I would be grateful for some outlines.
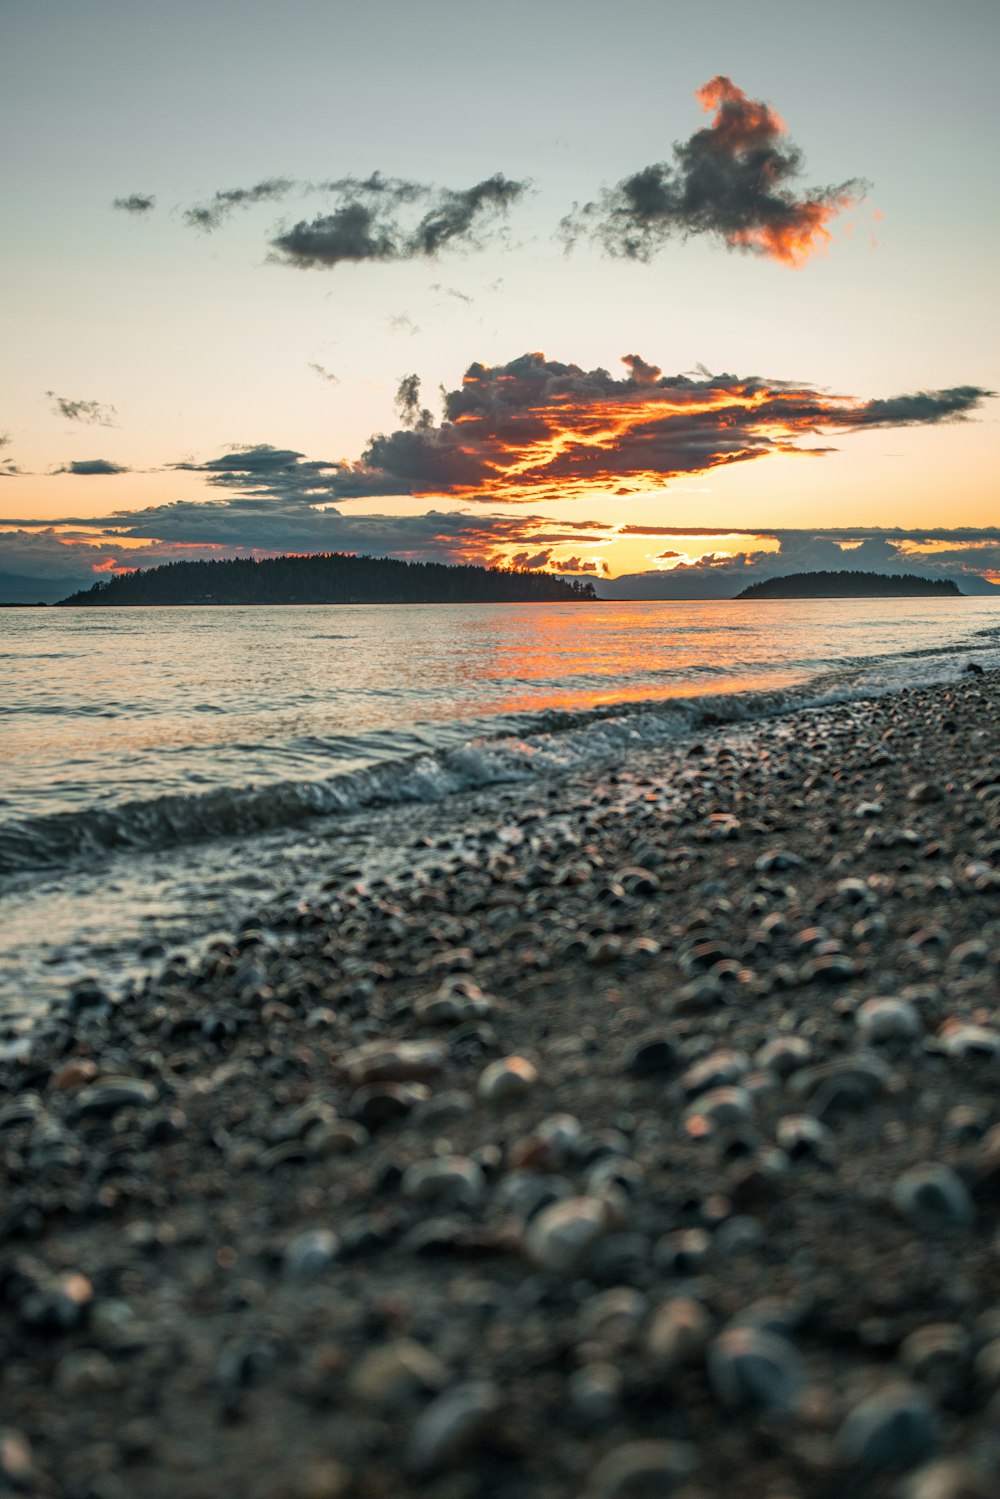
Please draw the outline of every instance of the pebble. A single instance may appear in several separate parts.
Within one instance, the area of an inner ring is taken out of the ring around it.
[[[996,1468],[991,1464],[992,1472],[976,1468],[960,1460],[947,1459],[930,1463],[911,1476],[902,1492],[903,1499],[997,1499]]]
[[[431,1351],[413,1339],[398,1338],[364,1353],[349,1377],[349,1387],[354,1397],[385,1412],[399,1412],[429,1395],[441,1391],[447,1382],[448,1372],[445,1366]]]
[[[685,1116],[690,1127],[697,1122],[707,1123],[709,1127],[725,1127],[741,1123],[750,1117],[753,1111],[753,1097],[746,1088],[732,1086],[724,1086],[712,1089],[698,1097],[689,1105]]]
[[[624,1382],[622,1373],[615,1365],[605,1362],[591,1362],[574,1371],[567,1382],[567,1393],[573,1413],[585,1431],[608,1424],[617,1415],[621,1405]]]
[[[799,1353],[785,1338],[758,1325],[729,1326],[711,1343],[708,1355],[708,1371],[711,1384],[718,1398],[728,1407],[794,1411],[800,1403],[806,1387],[806,1369]]]
[[[76,1114],[78,1118],[92,1117],[107,1118],[125,1108],[148,1108],[157,1101],[157,1090],[153,1083],[136,1078],[105,1078],[104,1080],[82,1089],[77,1098]]]
[[[404,1172],[401,1184],[401,1191],[403,1196],[419,1202],[472,1208],[478,1205],[485,1193],[486,1179],[480,1166],[466,1156],[448,1155],[410,1164]]]
[[[653,1315],[646,1334],[645,1347],[651,1363],[658,1373],[668,1375],[685,1365],[697,1362],[704,1352],[712,1331],[711,1319],[703,1304],[690,1298],[676,1297],[662,1304]]]
[[[867,1039],[877,1043],[898,1040],[914,1039],[922,1033],[923,1025],[920,1015],[912,1004],[905,1000],[894,998],[872,998],[865,1001],[859,1008],[856,1015],[856,1022],[859,1030]]]
[[[508,1103],[516,1101],[528,1093],[538,1080],[537,1068],[524,1057],[514,1055],[499,1059],[488,1065],[480,1075],[477,1087],[478,1096],[487,1103]]]
[[[911,1384],[902,1383],[887,1386],[856,1405],[847,1415],[836,1436],[835,1450],[840,1462],[868,1471],[911,1467],[925,1458],[933,1451],[938,1439],[938,1420],[932,1403],[925,1391]]]
[[[395,1083],[424,1081],[439,1072],[446,1061],[447,1053],[438,1043],[426,1041],[402,1041],[391,1045],[380,1042],[372,1042],[344,1055],[341,1064],[351,1081],[357,1085],[385,1082]]]
[[[307,1281],[317,1277],[334,1261],[340,1246],[337,1234],[325,1229],[311,1229],[297,1235],[286,1248],[283,1258],[283,1273],[286,1279],[293,1281]]]
[[[673,1070],[676,1064],[676,1047],[665,1033],[660,1031],[649,1033],[634,1044],[626,1053],[623,1070],[628,1074],[637,1077],[649,1077],[667,1074]]]
[[[969,1024],[960,1024],[949,1029],[944,1033],[940,1043],[941,1049],[946,1055],[961,1060],[970,1059],[993,1060],[1000,1054],[1000,1032],[986,1027]]]
[[[897,1179],[891,1190],[891,1202],[895,1209],[917,1227],[927,1229],[970,1226],[975,1218],[975,1208],[970,1193],[962,1180],[951,1167],[934,1162],[911,1167]]]
[[[593,1247],[612,1228],[613,1222],[606,1198],[582,1197],[569,1198],[545,1208],[530,1222],[525,1235],[525,1248],[528,1256],[540,1269],[563,1272],[578,1268]]]
[[[415,1477],[428,1477],[459,1464],[477,1446],[492,1424],[500,1407],[500,1393],[495,1385],[487,1381],[471,1381],[454,1386],[437,1397],[415,1422],[407,1445],[406,1466]]]
[[[591,1473],[585,1493],[587,1499],[661,1499],[689,1478],[697,1467],[696,1449],[688,1442],[653,1439],[626,1443],[613,1449],[601,1461]]]

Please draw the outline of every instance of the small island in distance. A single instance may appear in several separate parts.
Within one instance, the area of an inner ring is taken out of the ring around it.
[[[267,605],[554,602],[593,600],[596,596],[591,582],[521,569],[407,561],[336,553],[268,558],[174,562],[150,569],[122,572],[59,601],[59,607],[218,605]]]
[[[930,579],[910,574],[883,574],[860,571],[842,570],[809,572],[768,578],[752,584],[737,595],[737,599],[756,599],[934,597],[965,597],[954,581]]]

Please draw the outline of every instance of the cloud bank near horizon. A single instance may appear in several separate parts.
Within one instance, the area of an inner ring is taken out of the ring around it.
[[[440,422],[421,403],[419,377],[404,376],[395,400],[402,426],[373,436],[357,460],[307,459],[300,453],[263,444],[236,449],[205,462],[183,462],[174,467],[202,474],[211,488],[276,500],[298,497],[316,504],[402,496],[480,504],[537,504],[572,499],[605,501],[666,490],[671,480],[777,454],[825,455],[834,450],[826,439],[839,434],[963,421],[994,393],[974,384],[873,399],[826,393],[810,383],[724,374],[668,375],[636,354],[624,355],[625,377],[547,359],[531,352],[500,366],[471,363],[459,388],[444,392]]]

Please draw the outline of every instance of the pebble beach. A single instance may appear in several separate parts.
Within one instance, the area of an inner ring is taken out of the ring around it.
[[[123,995],[110,993],[98,970],[0,1066],[0,1491],[65,1499],[409,1499],[840,1499],[990,1499],[1000,1488],[1000,676],[977,668],[950,682],[699,733],[603,770],[471,795],[400,821],[396,874],[335,873],[317,897],[274,896],[193,959],[169,958]]]

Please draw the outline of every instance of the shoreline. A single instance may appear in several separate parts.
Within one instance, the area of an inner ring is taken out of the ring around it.
[[[100,1499],[239,1493],[251,1499],[486,1499],[629,1499],[645,1493],[832,1499],[847,1485],[886,1499],[929,1461],[971,1464],[966,1494],[992,1493],[1000,1467],[1000,1145],[996,1079],[1000,1058],[1000,672],[766,719],[630,757],[620,770],[480,793],[436,835],[418,830],[409,867],[382,882],[342,881],[310,901],[274,900],[193,967],[174,962],[119,1004],[83,985],[71,1013],[43,1021],[25,1058],[0,1064],[8,1189],[0,1242],[1,1404],[30,1451],[28,1492]],[[916,1499],[960,1494],[925,1482]]]

